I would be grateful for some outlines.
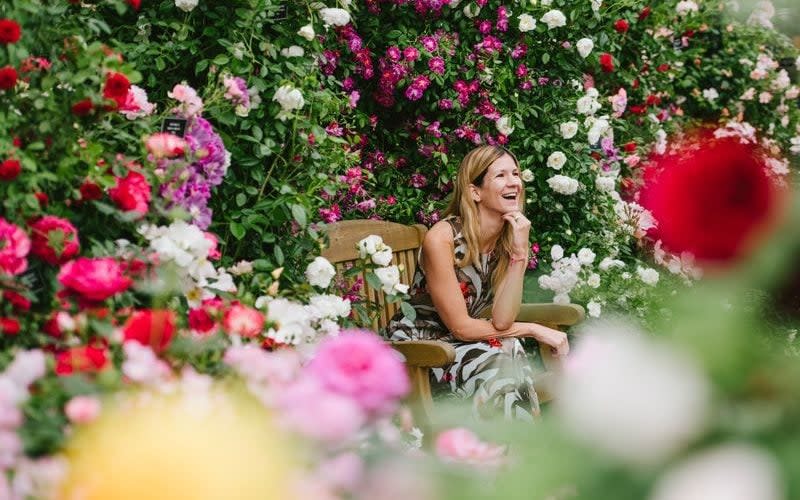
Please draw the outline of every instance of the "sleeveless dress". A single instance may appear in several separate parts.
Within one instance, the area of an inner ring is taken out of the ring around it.
[[[540,413],[538,398],[533,383],[533,371],[520,340],[516,338],[492,339],[487,341],[465,342],[455,339],[444,324],[434,307],[428,290],[420,251],[419,262],[410,291],[410,304],[416,311],[416,318],[412,323],[399,311],[386,326],[385,336],[391,340],[442,340],[454,345],[456,355],[454,363],[448,367],[432,369],[431,373],[433,389],[446,389],[458,398],[472,399],[474,413],[480,417],[486,417],[500,413],[506,418],[529,420]],[[492,254],[482,254],[480,269],[471,264],[461,268],[455,265],[455,271],[470,317],[477,318],[481,311],[492,305],[494,294],[491,284],[491,277],[498,261]],[[466,248],[459,218],[450,216],[444,220],[450,224],[454,237],[454,257],[459,259],[464,256]]]

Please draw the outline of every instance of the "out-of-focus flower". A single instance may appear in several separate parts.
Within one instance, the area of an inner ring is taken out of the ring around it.
[[[299,29],[297,33],[299,35],[308,41],[312,41],[315,36],[315,32],[312,24],[307,24]]]
[[[614,71],[614,65],[613,56],[608,53],[604,53],[599,56],[599,62],[601,69],[605,72],[610,73]]]
[[[148,101],[148,97],[145,90],[135,85],[131,85],[124,101],[119,108],[120,113],[124,115],[127,119],[132,120],[151,115],[155,110],[156,106]]]
[[[681,0],[676,6],[676,11],[678,15],[683,16],[689,15],[691,13],[696,13],[699,9],[698,4],[691,0]]]
[[[507,136],[512,134],[515,128],[511,124],[511,119],[507,116],[503,116],[495,121],[495,126],[499,133],[503,134],[503,135]]]
[[[195,89],[184,83],[180,84],[176,84],[173,88],[167,95],[181,104],[179,108],[178,108],[173,111],[178,112],[188,119],[197,116],[202,112],[204,104],[198,95]]]
[[[170,310],[163,310],[148,309],[135,311],[127,321],[122,329],[124,341],[134,341],[146,346],[150,347],[157,353],[164,351],[168,346],[172,340],[175,330],[175,313]]]
[[[64,413],[71,422],[77,424],[85,424],[93,421],[99,416],[101,408],[101,403],[96,397],[88,396],[76,396],[69,400],[65,406]]]
[[[80,373],[93,373],[102,371],[110,366],[110,354],[107,348],[103,347],[87,346],[79,346],[55,353],[55,358],[56,364],[55,369],[55,373],[60,376],[67,376],[77,372]]]
[[[560,421],[576,436],[598,449],[630,465],[653,465],[666,459],[689,443],[704,429],[710,406],[710,387],[705,377],[693,363],[664,346],[651,342],[639,332],[627,325],[619,323],[596,323],[588,328],[586,334],[568,359],[556,402],[556,409]],[[610,390],[616,395],[614,405],[604,403],[604,397]]]
[[[570,139],[574,137],[578,131],[579,125],[576,121],[570,121],[560,124],[560,130],[561,134],[564,139]]]
[[[306,278],[311,285],[326,289],[329,285],[336,272],[332,264],[327,259],[317,256],[307,267],[305,271]]]
[[[172,158],[185,154],[187,148],[187,144],[185,140],[171,133],[158,132],[151,135],[145,140],[145,146],[147,150],[155,159]]]
[[[547,181],[552,190],[560,194],[567,195],[572,195],[576,193],[579,187],[579,183],[576,179],[563,175],[556,175],[549,178]]]
[[[557,151],[550,154],[547,161],[547,165],[551,168],[556,169],[554,170],[559,170],[563,167],[566,162],[566,156],[562,151]]]
[[[338,8],[322,8],[319,12],[325,26],[344,26],[350,22],[350,14],[346,10]]]
[[[130,81],[128,79],[124,74],[116,72],[110,72],[106,77],[105,83],[103,89],[103,96],[116,102],[118,107],[122,107],[127,99],[128,93],[131,87]]]
[[[193,10],[198,4],[198,0],[175,0],[175,6],[181,10],[185,12],[189,12]]]
[[[548,25],[548,29],[552,29],[566,25],[566,17],[560,10],[554,9],[545,13],[540,20]]]
[[[116,177],[116,185],[108,191],[109,196],[121,210],[128,212],[136,212],[142,216],[148,212],[151,195],[151,187],[144,175],[138,172],[133,171],[129,171],[124,178]]]
[[[6,159],[0,162],[0,180],[8,182],[12,181],[18,177],[22,170],[20,161],[11,157],[10,159]]]
[[[305,102],[301,91],[289,85],[284,85],[278,88],[278,89],[273,97],[273,101],[277,101],[280,105],[282,109],[278,116],[278,118],[284,121],[289,117],[292,111],[300,109],[304,106]]]
[[[234,304],[225,313],[223,321],[223,327],[227,333],[238,335],[245,337],[253,337],[259,335],[262,331],[264,327],[265,319],[262,313],[250,307],[239,304]]]
[[[30,224],[32,235],[31,253],[52,265],[60,265],[77,255],[80,249],[77,229],[69,220],[54,216],[47,215],[36,220]]]
[[[522,14],[518,16],[519,22],[519,32],[527,32],[535,29],[536,24],[536,20],[532,16],[528,14]]]
[[[11,66],[7,66],[0,68],[0,90],[9,90],[13,89],[16,85],[18,80],[18,74],[15,68]]]
[[[496,467],[504,463],[507,450],[505,446],[493,444],[482,441],[471,430],[464,428],[454,428],[440,433],[436,438],[435,447],[436,453],[439,458],[447,462],[467,464],[480,467]]]
[[[0,44],[6,45],[15,43],[19,41],[21,37],[21,27],[15,20],[5,18],[0,20]]]
[[[95,301],[102,301],[125,290],[131,285],[132,281],[123,275],[122,268],[117,260],[109,257],[99,258],[90,258],[80,257],[63,265],[58,275],[58,279],[64,288],[88,300]]]
[[[594,47],[593,41],[589,38],[582,38],[576,42],[576,47],[580,56],[585,59],[590,54]]]
[[[25,232],[19,227],[0,217],[0,274],[16,275],[24,272],[27,268],[28,262],[26,258],[31,248],[31,241]]]

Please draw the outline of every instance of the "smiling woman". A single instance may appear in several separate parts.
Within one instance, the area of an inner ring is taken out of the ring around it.
[[[417,312],[413,322],[400,313],[388,324],[387,334],[392,340],[433,339],[450,342],[455,347],[456,359],[451,366],[432,370],[435,384],[444,385],[459,397],[472,398],[474,410],[482,417],[498,411],[507,417],[529,419],[539,413],[538,399],[534,386],[533,374],[520,339],[530,337],[552,347],[558,355],[566,355],[570,347],[565,334],[538,324],[515,321],[520,309],[523,279],[528,258],[530,222],[522,212],[525,205],[523,183],[517,159],[511,152],[500,146],[483,146],[473,150],[462,160],[445,219],[434,225],[426,234],[410,294],[410,303]],[[489,308],[491,312],[491,320],[480,319]]]

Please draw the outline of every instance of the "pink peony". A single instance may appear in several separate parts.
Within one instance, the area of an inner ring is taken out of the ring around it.
[[[90,396],[76,396],[69,401],[65,406],[64,412],[67,417],[72,423],[79,424],[89,423],[95,420],[98,416],[101,409],[101,403],[97,398]]]
[[[187,144],[185,140],[170,133],[156,133],[151,135],[146,139],[145,144],[148,153],[152,154],[154,158],[158,159],[165,158],[171,158],[183,155],[187,149]]]
[[[58,275],[58,279],[65,289],[91,301],[102,301],[125,290],[131,285],[132,281],[123,275],[121,266],[117,260],[109,257],[103,258],[85,258],[81,257],[66,263],[62,267]]]
[[[77,228],[66,219],[48,215],[38,219],[30,225],[32,232],[32,244],[31,253],[52,265],[60,265],[76,256],[80,249]]]
[[[394,410],[397,401],[408,393],[410,386],[407,374],[401,356],[377,336],[366,330],[344,330],[341,335],[325,339],[320,345],[315,357],[308,366],[309,372],[314,376],[328,389],[336,393],[351,397],[361,405],[368,413],[387,414]]]
[[[0,217],[0,275],[5,274],[16,275],[24,272],[27,268],[28,263],[26,257],[30,250],[31,246],[31,242],[26,233],[19,227]]]
[[[253,308],[239,304],[234,304],[225,313],[223,321],[223,327],[227,333],[239,335],[245,337],[254,337],[258,335],[262,332],[265,321],[263,314]]]
[[[286,387],[278,396],[277,406],[280,410],[281,422],[285,427],[305,437],[331,444],[341,443],[353,437],[366,423],[366,416],[357,401],[343,395],[327,390],[314,378],[307,378]]]
[[[151,187],[143,174],[133,171],[129,171],[125,178],[116,178],[116,185],[108,191],[110,197],[120,209],[127,212],[134,211],[142,215],[148,213],[148,206],[151,196]]]
[[[436,453],[443,461],[485,466],[497,466],[503,464],[506,451],[506,447],[483,442],[471,431],[465,428],[455,428],[443,432],[438,435],[435,444]]]

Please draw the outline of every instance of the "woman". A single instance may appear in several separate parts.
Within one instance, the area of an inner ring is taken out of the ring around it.
[[[462,397],[473,399],[473,405],[479,416],[499,411],[509,418],[529,418],[539,413],[538,401],[533,384],[533,374],[519,339],[530,337],[553,348],[557,355],[566,355],[569,347],[565,333],[538,324],[515,322],[521,303],[524,275],[528,260],[530,221],[523,215],[524,191],[517,159],[507,150],[499,146],[481,146],[468,153],[460,164],[453,196],[443,218],[426,233],[409,300],[418,315],[412,323],[399,312],[387,326],[387,334],[393,340],[428,339],[444,340],[454,345],[457,359],[450,367],[432,371],[438,381],[448,383],[452,392]],[[481,312],[491,306],[491,320],[478,319]]]

